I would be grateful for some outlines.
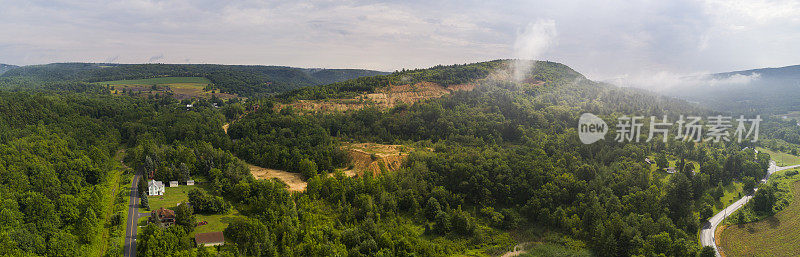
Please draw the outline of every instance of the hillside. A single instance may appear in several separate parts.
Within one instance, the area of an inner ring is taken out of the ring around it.
[[[0,141],[0,167],[12,176],[0,179],[0,191],[7,195],[3,212],[16,218],[0,227],[11,247],[0,249],[0,255],[47,255],[51,249],[75,256],[119,255],[126,241],[125,230],[137,235],[135,251],[141,256],[184,255],[210,250],[189,245],[194,232],[224,232],[232,247],[219,248],[223,253],[251,256],[444,256],[461,255],[498,256],[523,242],[555,251],[589,252],[597,256],[696,256],[700,249],[696,241],[702,211],[720,199],[717,191],[737,181],[762,177],[770,157],[734,143],[663,143],[659,140],[619,143],[610,138],[590,145],[580,143],[575,126],[582,113],[592,112],[611,125],[620,115],[710,115],[714,113],[685,101],[592,81],[562,63],[536,62],[520,81],[513,80],[514,60],[495,61],[434,67],[359,78],[251,99],[197,99],[191,109],[168,95],[156,94],[145,97],[99,92],[0,92]],[[182,181],[192,179],[202,183],[168,188],[164,196],[139,195],[135,210],[163,207],[174,210],[180,221],[166,229],[144,222],[125,228],[124,214],[130,191],[109,193],[108,184],[130,185],[133,180]],[[377,105],[340,111],[304,112],[270,107],[300,102],[331,101],[371,95]],[[151,84],[156,88],[181,82],[203,84],[213,80],[206,77],[159,77],[140,80],[102,80],[118,86]],[[644,162],[645,157],[671,156],[667,164],[679,170],[671,175]],[[120,161],[131,170],[125,173],[107,168]],[[64,242],[43,247],[29,246],[24,242]],[[80,74],[106,68],[76,66],[83,71],[62,74]],[[103,214],[97,215],[92,204],[101,202]],[[75,82],[54,80],[51,85]]]
[[[162,77],[204,77],[213,82],[214,86],[222,92],[235,94],[243,96],[253,96],[283,92],[303,87],[326,84],[358,77],[384,74],[383,72],[352,69],[310,69],[279,66],[231,65],[199,64],[117,64],[95,63],[55,63],[53,64],[24,66],[5,73],[0,78],[24,78],[42,82],[65,81],[94,82]]]
[[[10,70],[18,67],[19,66],[4,64],[0,64],[0,75],[1,75]]]
[[[684,78],[685,84],[668,89],[664,93],[700,103],[718,110],[727,110],[740,113],[779,114],[795,111],[800,111],[800,104],[796,99],[800,98],[800,65],[786,66],[787,67],[755,69],[713,74],[699,78]]]
[[[582,112],[593,112],[612,124],[617,115],[675,115],[685,113],[704,116],[713,113],[687,102],[650,93],[591,81],[564,64],[539,61],[522,81],[512,81],[512,62],[507,59],[473,64],[442,66],[355,79],[328,85],[303,88],[247,104],[265,107],[343,101],[376,94],[411,93],[416,85],[420,99],[404,104],[378,104],[334,111],[304,112],[280,108],[258,108],[231,124],[228,130],[235,155],[258,166],[299,174],[307,180],[305,194],[336,205],[351,201],[358,208],[356,217],[364,217],[370,201],[374,201],[377,209],[388,208],[396,198],[399,212],[425,216],[414,222],[393,216],[392,221],[376,221],[378,227],[391,230],[393,222],[412,222],[425,228],[423,235],[432,236],[445,245],[460,237],[474,238],[479,234],[502,233],[492,238],[499,240],[506,231],[541,226],[558,238],[564,237],[600,256],[658,255],[691,256],[699,252],[695,236],[701,225],[694,217],[704,205],[716,202],[716,184],[729,185],[733,179],[762,176],[759,163],[768,160],[736,145],[688,144],[636,143],[618,144],[609,140],[587,146],[577,141],[575,125]],[[704,160],[706,167],[693,174],[694,166],[664,179],[661,171],[642,164],[646,155],[664,152],[693,164],[693,160]],[[482,246],[467,244],[466,250],[496,256],[505,243],[487,237]],[[331,175],[344,170],[359,169],[373,170],[355,177]],[[535,242],[562,244],[535,232],[532,237]],[[368,244],[352,240],[347,246],[362,249]],[[747,169],[723,169],[721,163],[738,167],[747,163]],[[443,255],[464,253],[456,250],[427,255]],[[353,212],[349,207],[335,207],[343,213]],[[667,248],[651,247],[664,242],[673,247]],[[470,90],[454,90],[471,84]],[[639,244],[627,244],[632,240],[641,240]],[[420,240],[422,249],[428,243]],[[394,212],[384,209],[378,213]]]

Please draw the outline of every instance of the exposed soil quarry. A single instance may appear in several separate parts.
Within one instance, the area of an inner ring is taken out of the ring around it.
[[[384,172],[389,172],[394,171],[400,168],[403,162],[408,155],[410,149],[401,145],[385,145],[373,143],[354,143],[342,147],[347,150],[352,160],[353,168],[344,172],[349,176],[360,175],[370,171],[374,176]]]
[[[287,106],[292,106],[295,110],[318,111],[326,112],[333,111],[342,111],[362,109],[366,106],[377,106],[383,108],[390,108],[402,103],[410,104],[428,99],[441,97],[456,91],[470,91],[475,88],[475,84],[463,84],[444,87],[435,83],[427,82],[421,82],[416,84],[394,85],[378,89],[377,93],[363,94],[355,98],[339,99],[315,100],[300,100],[291,104],[277,105],[274,107],[279,110]]]
[[[251,174],[257,179],[269,179],[276,178],[283,182],[289,186],[289,191],[305,191],[307,184],[302,178],[300,174],[294,173],[278,170],[265,168],[257,166],[250,164],[248,164]]]

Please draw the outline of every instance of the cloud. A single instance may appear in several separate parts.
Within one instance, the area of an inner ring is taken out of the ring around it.
[[[147,63],[150,63],[158,61],[164,59],[164,54],[160,54],[158,55],[152,56],[148,59]]]
[[[737,74],[726,75],[724,76],[705,73],[684,74],[674,73],[666,71],[659,71],[657,72],[644,72],[633,75],[625,75],[615,78],[606,80],[606,82],[625,87],[635,87],[648,89],[656,92],[675,91],[682,89],[690,88],[695,89],[701,87],[732,86],[733,85],[747,85],[762,78],[760,73],[753,73],[749,75]]]
[[[541,20],[534,23],[529,23],[523,32],[518,35],[514,43],[514,56],[516,60],[514,63],[514,80],[519,81],[523,80],[528,74],[534,62],[550,47],[556,43],[557,34],[556,25],[554,20]]]
[[[113,56],[106,58],[104,62],[107,63],[113,63],[117,61],[118,59],[119,61],[119,55],[114,55],[116,56]]]
[[[635,1],[568,1],[544,0],[535,2],[520,0],[490,1],[397,1],[371,2],[359,0],[339,1],[313,0],[308,1],[196,0],[46,1],[5,0],[0,11],[0,62],[31,64],[70,61],[104,62],[110,56],[118,56],[119,63],[140,63],[143,56],[164,53],[158,62],[181,63],[187,58],[208,63],[243,64],[270,64],[309,67],[369,68],[389,71],[399,69],[507,58],[534,58],[562,62],[594,79],[604,79],[651,70],[662,70],[677,74],[693,73],[699,70],[716,72],[795,64],[800,58],[800,19],[798,1],[789,0],[721,1],[717,0]],[[523,44],[526,31],[537,30],[559,40],[545,44]]]

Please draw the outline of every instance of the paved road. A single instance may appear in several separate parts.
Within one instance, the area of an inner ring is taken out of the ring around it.
[[[702,246],[710,246],[714,247],[717,256],[721,257],[718,247],[715,243],[714,232],[719,224],[729,215],[745,205],[754,196],[751,194],[743,197],[721,211],[712,217],[701,232],[701,242]],[[774,161],[772,161],[768,170],[768,173],[766,177],[759,182],[765,183],[771,174],[780,171],[797,167],[800,167],[800,165],[797,165],[781,167],[777,166]]]
[[[136,257],[136,239],[138,224],[138,219],[143,216],[148,215],[145,213],[138,213],[138,179],[140,179],[140,175],[135,175],[132,181],[131,188],[129,206],[127,223],[126,224],[126,235],[124,247],[124,257]]]

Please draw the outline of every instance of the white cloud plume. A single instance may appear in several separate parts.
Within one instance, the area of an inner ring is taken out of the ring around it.
[[[523,80],[529,73],[535,60],[541,57],[546,50],[557,43],[557,34],[556,25],[554,20],[541,20],[534,23],[530,23],[526,26],[525,30],[518,34],[514,44],[514,58],[517,59],[514,63],[514,80],[519,81]]]

